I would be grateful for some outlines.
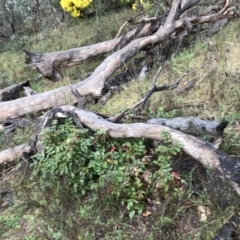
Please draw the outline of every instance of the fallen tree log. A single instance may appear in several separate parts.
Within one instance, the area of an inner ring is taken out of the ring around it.
[[[60,112],[62,112],[70,116],[75,116],[80,121],[82,125],[96,131],[97,130],[103,130],[107,132],[110,137],[117,138],[127,138],[131,137],[138,138],[146,138],[156,140],[162,140],[162,136],[161,133],[165,131],[169,132],[171,136],[173,142],[177,143],[182,145],[184,152],[198,161],[206,167],[214,168],[220,172],[228,181],[228,183],[232,186],[240,197],[240,159],[235,159],[225,154],[220,151],[215,149],[211,144],[205,141],[200,139],[183,133],[169,128],[164,126],[158,126],[150,124],[139,123],[127,124],[120,124],[112,123],[103,118],[98,115],[88,111],[76,108],[72,106],[64,106],[56,109]]]
[[[43,110],[50,109],[55,106],[59,106],[67,103],[68,102],[72,102],[76,104],[77,100],[75,96],[71,94],[71,90],[73,86],[74,85],[68,85],[68,86],[60,88],[43,93],[41,93],[18,99],[6,102],[0,102],[0,121],[3,121],[9,119],[13,119],[18,118],[25,115],[29,113],[36,113]]]
[[[37,70],[39,72],[46,78],[55,81],[59,80],[63,78],[61,74],[60,67],[70,67],[78,64],[82,61],[95,56],[107,53],[114,50],[119,46],[123,47],[127,44],[134,39],[143,37],[144,36],[153,34],[159,27],[156,23],[151,23],[147,30],[141,26],[130,31],[123,36],[99,43],[83,47],[70,49],[65,51],[54,52],[48,53],[41,53],[31,52],[25,49],[22,50],[25,52],[25,63],[30,67]]]
[[[102,117],[94,113],[74,107],[73,106],[68,105],[56,108],[48,112],[38,128],[34,136],[28,145],[24,144],[13,150],[6,150],[0,153],[0,163],[12,161],[17,157],[19,157],[24,154],[24,148],[26,153],[32,152],[36,152],[39,144],[41,145],[40,138],[41,131],[50,124],[56,118],[72,117],[79,127],[84,126],[95,131],[102,130],[106,131],[111,138],[144,138],[162,141],[162,132],[168,132],[171,136],[172,141],[181,145],[184,152],[201,163],[206,167],[216,169],[220,174],[226,178],[228,183],[232,186],[240,197],[240,159],[235,159],[216,149],[209,143],[200,139],[172,129],[166,126],[149,124],[144,123],[122,124],[113,123]]]
[[[30,67],[37,70],[39,72],[46,78],[52,80],[59,80],[63,78],[59,70],[59,62],[63,66],[70,66],[75,65],[84,60],[93,56],[94,56],[112,51],[116,45],[120,42],[120,38],[115,39],[97,44],[92,45],[84,47],[71,49],[64,51],[48,53],[43,53],[31,52],[24,49],[22,50],[26,53],[25,63]]]

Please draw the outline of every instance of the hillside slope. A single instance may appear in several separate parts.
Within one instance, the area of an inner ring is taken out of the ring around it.
[[[1,167],[1,189],[11,189],[10,194],[14,196],[14,205],[8,208],[0,208],[0,239],[92,239],[167,239],[197,239],[212,240],[216,232],[228,218],[239,211],[239,199],[232,190],[228,188],[224,181],[218,178],[211,169],[205,169],[195,161],[182,153],[175,156],[162,152],[163,156],[170,157],[171,168],[181,180],[182,188],[177,189],[175,193],[169,192],[163,196],[152,196],[146,199],[146,207],[142,213],[129,218],[128,209],[120,202],[113,207],[105,198],[112,189],[111,183],[91,190],[83,197],[78,197],[71,195],[66,186],[62,187],[60,183],[54,186],[50,184],[51,174],[49,174],[49,186],[42,187],[36,176],[31,179],[31,168],[26,164]],[[239,34],[240,20],[230,22],[224,29],[210,38],[187,39],[185,45],[166,66],[157,80],[158,85],[170,84],[174,82],[184,73],[198,68],[208,60],[214,57],[210,64],[183,79],[179,88],[193,79],[197,79],[194,87],[179,94],[178,89],[154,94],[148,103],[147,108],[143,113],[140,122],[152,117],[197,116],[205,119],[228,120],[230,124],[226,130],[224,141],[220,147],[225,152],[232,156],[239,157],[240,149],[240,109],[239,105],[240,87],[240,49]],[[31,51],[48,52],[67,49],[78,46],[86,45],[112,38],[126,18],[132,15],[132,9],[102,17],[97,21],[92,19],[72,23],[54,30],[50,33],[42,33],[37,36],[37,42],[31,38],[27,39]],[[136,102],[143,96],[152,84],[152,80],[160,64],[156,55],[155,65],[148,77],[143,81],[133,81],[120,92],[114,95],[105,105],[90,103],[86,107],[101,114],[112,116]],[[12,50],[0,54],[1,88],[31,78],[36,78],[37,74],[25,66],[23,53],[15,48],[23,42],[14,42],[11,46]],[[43,79],[32,83],[32,88],[39,92],[45,91],[74,82],[79,76],[91,71],[102,61],[102,56],[95,59],[90,59],[78,66],[70,69],[64,69],[64,80],[60,82],[53,82]],[[0,132],[1,149],[26,142],[35,129],[23,129],[7,135]],[[125,121],[138,121],[130,113]],[[201,217],[202,210],[207,218],[204,222]],[[215,140],[203,135],[203,138],[211,142]],[[140,59],[145,55],[140,52],[136,58]],[[0,192],[1,199],[7,197]]]

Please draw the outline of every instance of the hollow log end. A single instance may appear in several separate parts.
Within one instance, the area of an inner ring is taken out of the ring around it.
[[[23,87],[30,87],[31,85],[29,80],[25,80],[27,81],[23,82]]]
[[[216,127],[216,131],[220,133],[222,136],[224,131],[224,130],[228,125],[229,122],[227,120],[223,120],[223,121],[219,123],[220,124]]]

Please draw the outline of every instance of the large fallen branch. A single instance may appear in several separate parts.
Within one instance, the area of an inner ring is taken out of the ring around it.
[[[162,136],[161,133],[165,131],[169,132],[173,141],[174,142],[183,145],[183,151],[204,165],[204,166],[217,169],[222,175],[228,179],[228,183],[233,187],[240,197],[240,159],[235,159],[227,155],[222,152],[217,150],[209,143],[205,141],[200,139],[183,133],[169,128],[165,126],[159,126],[148,124],[141,123],[125,124],[115,124],[110,122],[96,114],[85,110],[78,109],[72,106],[64,106],[59,108],[59,112],[64,112],[71,116],[75,116],[83,125],[91,129],[96,130],[103,130],[107,131],[110,137],[117,138],[127,138],[131,137],[138,138],[145,138],[157,140],[162,140]]]
[[[5,150],[0,152],[0,164],[5,163],[5,164],[21,158],[27,153],[30,153],[31,147],[27,144],[21,144],[21,145],[11,148]]]
[[[130,31],[125,35],[121,37],[115,38],[114,39],[91,45],[78,48],[75,48],[64,51],[53,52],[49,53],[34,53],[23,49],[26,55],[25,62],[31,68],[35,69],[39,72],[46,78],[52,80],[58,80],[62,79],[61,70],[60,72],[60,67],[70,67],[78,64],[82,61],[95,56],[107,53],[114,50],[119,46],[123,47],[124,46],[134,39],[143,37],[144,36],[153,34],[157,30],[159,26],[155,27],[156,23],[152,23],[146,28],[148,29],[144,28],[144,24],[138,28],[136,28]]]
[[[30,145],[23,145],[13,150],[6,150],[0,153],[0,163],[11,161],[13,161],[14,156],[17,157],[24,153],[23,148],[26,148],[26,152],[32,152],[36,151],[37,147],[42,142],[39,142],[41,131],[50,124],[55,119],[59,117],[72,117],[80,128],[82,125],[95,131],[100,130],[106,131],[110,137],[117,138],[144,138],[162,141],[162,133],[165,131],[169,132],[174,143],[181,144],[184,152],[198,161],[206,167],[215,168],[223,176],[227,179],[229,184],[233,187],[240,197],[240,159],[235,159],[216,149],[209,143],[203,140],[172,129],[165,126],[141,123],[125,124],[118,124],[110,122],[97,114],[68,105],[51,110],[47,113],[34,137],[31,141]],[[6,153],[11,155],[7,157]]]

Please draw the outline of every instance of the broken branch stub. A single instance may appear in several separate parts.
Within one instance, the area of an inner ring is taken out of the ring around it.
[[[11,148],[4,150],[0,152],[0,164],[5,164],[16,160],[21,158],[27,153],[29,154],[31,150],[31,147],[27,144],[21,144],[21,145]]]

